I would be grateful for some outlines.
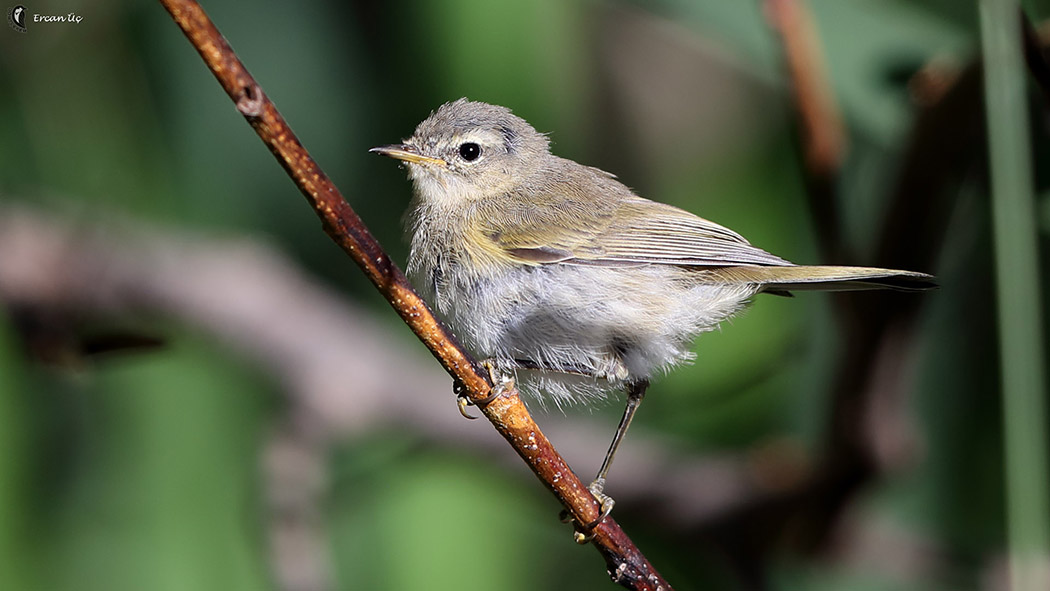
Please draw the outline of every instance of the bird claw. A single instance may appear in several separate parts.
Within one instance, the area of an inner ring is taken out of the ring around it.
[[[469,414],[466,408],[472,404],[469,398],[466,395],[462,394],[457,397],[457,406],[460,413],[464,418],[471,420],[475,420],[479,417]]]
[[[583,528],[590,531],[597,527],[611,512],[615,504],[615,499],[603,493],[606,482],[604,478],[598,478],[588,485],[588,489],[600,504],[601,512],[598,518]]]
[[[563,523],[575,522],[575,530],[573,534],[574,541],[579,544],[585,544],[592,540],[595,536],[595,530],[600,523],[610,514],[615,504],[614,499],[603,492],[605,480],[599,478],[588,485],[588,489],[593,495],[600,505],[601,512],[598,518],[593,521],[586,524],[580,524],[571,516],[567,510],[562,510],[559,514],[559,520]]]
[[[460,413],[466,418],[472,420],[479,418],[470,414],[466,411],[468,406],[475,406],[482,408],[486,406],[495,399],[514,387],[514,379],[507,376],[498,376],[496,372],[495,366],[491,360],[482,361],[482,366],[488,371],[490,380],[493,385],[488,396],[480,400],[476,401],[471,400],[467,394],[464,387],[458,384],[454,385],[454,392],[457,393],[457,405]]]

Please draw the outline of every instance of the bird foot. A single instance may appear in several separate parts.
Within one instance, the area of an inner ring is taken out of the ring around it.
[[[599,478],[588,485],[588,489],[592,494],[600,505],[601,512],[596,520],[585,524],[576,523],[576,527],[573,536],[575,541],[579,544],[585,544],[594,538],[595,535],[594,530],[611,512],[615,504],[614,499],[603,492],[605,484],[605,479]],[[563,510],[560,514],[560,520],[565,523],[576,521],[571,518],[568,512]]]
[[[514,388],[514,379],[508,376],[502,376],[497,374],[494,362],[490,360],[484,360],[481,365],[488,371],[490,382],[493,385],[488,396],[480,400],[476,401],[471,400],[467,394],[462,384],[457,383],[454,387],[454,391],[457,395],[457,405],[460,413],[466,418],[472,420],[479,418],[470,414],[466,411],[468,406],[475,406],[482,408],[486,406],[499,396]]]

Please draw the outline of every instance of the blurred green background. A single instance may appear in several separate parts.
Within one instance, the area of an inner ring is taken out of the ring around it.
[[[308,148],[399,264],[407,256],[400,219],[411,192],[402,170],[366,150],[408,136],[435,106],[462,96],[508,106],[551,137],[554,153],[612,171],[646,197],[676,204],[735,229],[763,248],[799,263],[819,263],[780,49],[758,3],[715,0],[493,2],[488,0],[305,2],[211,0],[204,8]],[[278,371],[250,362],[200,327],[136,310],[131,324],[166,341],[156,350],[59,365],[41,363],[28,353],[21,307],[0,308],[0,571],[5,589],[106,590],[261,589],[278,587],[268,530],[274,522],[262,472],[264,449],[291,406]],[[312,211],[249,128],[161,6],[148,1],[26,1],[29,12],[82,15],[82,23],[0,29],[0,215],[16,204],[57,220],[88,226],[155,227],[192,236],[248,236],[283,251],[316,282],[358,302],[417,362],[427,363],[417,342],[320,228]],[[819,553],[785,548],[764,558],[758,584],[715,547],[690,544],[648,519],[645,503],[616,508],[623,527],[676,588],[878,589],[993,589],[1002,565],[1004,542],[999,376],[984,147],[974,144],[952,180],[950,222],[934,268],[943,287],[925,295],[900,402],[915,431],[907,459],[862,489]],[[323,453],[322,548],[334,589],[460,589],[613,588],[595,551],[574,546],[552,500],[525,468],[491,467],[491,459],[387,425],[340,437]],[[840,350],[829,296],[807,293],[793,299],[763,297],[742,316],[697,342],[698,362],[655,383],[631,435],[655,434],[684,454],[746,457],[776,441],[812,454],[827,425],[830,381]],[[861,262],[874,262],[873,244],[919,111],[912,83],[916,73],[933,62],[951,77],[978,56],[977,5],[949,0],[811,0],[829,75],[849,134],[850,152],[839,185],[842,231]],[[1046,102],[1032,118],[1042,245],[1050,233]],[[568,417],[612,432],[620,405],[566,410]],[[448,414],[455,413],[449,382],[402,395],[446,398]],[[878,552],[897,547],[922,549],[912,565]],[[1035,21],[1050,17],[1050,2],[1025,3]],[[586,479],[597,458],[568,458]],[[563,420],[555,412],[537,412],[539,423]],[[462,430],[492,429],[463,421]]]

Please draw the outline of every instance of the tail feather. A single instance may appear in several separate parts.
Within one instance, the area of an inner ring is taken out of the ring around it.
[[[904,291],[919,291],[936,288],[935,277],[928,274],[909,271],[866,267],[832,266],[733,266],[708,271],[713,280],[729,283],[745,283],[762,285],[764,291],[780,293],[796,290],[844,291],[851,290],[888,289]]]

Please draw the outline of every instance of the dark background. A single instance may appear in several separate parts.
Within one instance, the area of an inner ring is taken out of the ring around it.
[[[757,3],[693,0],[636,1],[212,2],[203,6],[307,147],[398,263],[407,254],[400,219],[411,192],[402,170],[366,149],[405,138],[440,103],[463,96],[507,106],[551,137],[554,153],[614,172],[641,195],[678,205],[737,230],[762,248],[799,263],[887,264],[886,243],[940,277],[941,289],[917,295],[760,297],[749,311],[697,342],[698,362],[655,382],[622,452],[640,457],[614,469],[608,492],[620,500],[614,515],[676,589],[1002,589],[1005,538],[998,352],[981,88],[964,77],[980,48],[976,3],[947,0],[899,1],[811,0],[818,41],[849,144],[832,186],[847,257],[820,250],[810,205],[797,121],[780,45]],[[82,15],[81,24],[30,24],[26,35],[0,28],[0,505],[0,571],[9,589],[135,590],[302,588],[431,589],[612,588],[594,550],[574,545],[552,499],[500,441],[471,442],[490,426],[457,418],[449,381],[342,252],[322,233],[312,211],[240,116],[166,12],[156,2],[27,2],[29,13]],[[228,330],[226,315],[252,312],[229,289],[264,292],[249,264],[209,276],[205,264],[257,248],[284,254],[280,262],[368,325],[346,321],[348,335],[381,335],[382,343],[357,350],[382,357],[386,375],[324,383],[318,403],[289,358],[259,334],[300,339],[292,351],[311,350],[327,338],[292,320],[315,303],[290,287],[288,303],[253,315],[260,332]],[[621,409],[618,400],[605,407],[535,413],[585,481],[593,472]],[[891,372],[846,337],[855,318],[907,307],[908,323]],[[735,509],[770,498],[790,505],[814,491],[801,486],[858,429],[866,452],[846,457],[848,477],[793,509],[743,518]],[[1050,229],[1045,103],[1032,87],[1040,239],[1044,247]],[[895,235],[893,200],[907,171],[934,188],[910,194],[902,203],[930,214]],[[858,382],[873,392],[852,420],[840,420],[837,402],[856,393],[849,367],[878,367]],[[429,430],[396,409],[425,397],[450,430]],[[125,265],[168,278],[106,291]],[[95,247],[105,251],[99,273],[75,277]],[[63,254],[36,264],[42,247],[13,248],[40,238]],[[661,454],[660,480],[642,469],[651,450]],[[931,110],[942,116],[924,137],[915,128]],[[1034,21],[1050,16],[1050,5],[1025,2]],[[396,403],[369,398],[382,380]],[[577,425],[593,442],[574,448]],[[674,480],[688,466],[703,478]],[[658,492],[675,486],[677,506]],[[915,152],[918,136],[938,140]],[[218,316],[192,311],[212,304]]]

